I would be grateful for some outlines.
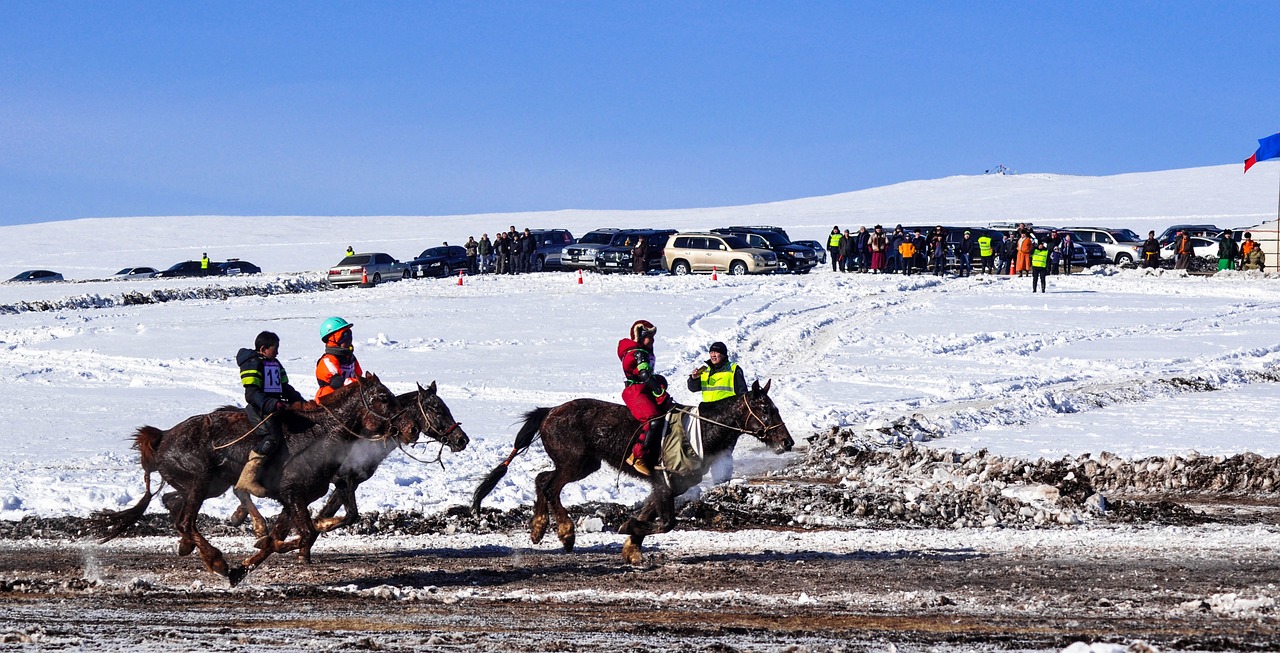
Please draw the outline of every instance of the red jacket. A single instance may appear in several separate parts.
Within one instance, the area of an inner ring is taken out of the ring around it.
[[[617,344],[617,354],[622,364],[623,372],[628,384],[643,383],[653,374],[655,362],[653,353],[642,348],[640,344],[629,338],[623,338]]]

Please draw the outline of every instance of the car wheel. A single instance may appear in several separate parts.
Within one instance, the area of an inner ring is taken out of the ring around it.
[[[1130,254],[1121,253],[1116,255],[1115,264],[1118,266],[1123,266],[1127,265],[1132,264],[1133,258]]]
[[[672,274],[679,276],[689,275],[690,271],[689,265],[686,261],[678,260],[673,263],[671,268]]]
[[[411,275],[410,271],[407,269],[403,271],[402,275],[402,279],[410,279]]]
[[[748,271],[747,265],[741,261],[733,261],[729,268],[729,273],[732,275],[745,275]]]
[[[380,273],[375,273],[371,280],[372,284],[376,286],[379,282],[380,284],[381,278]]]

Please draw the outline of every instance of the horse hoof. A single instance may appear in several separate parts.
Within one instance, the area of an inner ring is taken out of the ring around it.
[[[561,537],[562,546],[566,552],[572,552],[575,544],[576,538],[577,537],[572,533],[565,537]]]
[[[228,519],[228,525],[231,527],[237,527],[241,526],[247,517],[247,511],[242,507],[236,510]]]
[[[626,563],[635,566],[641,565],[643,557],[639,546],[635,545],[632,541],[628,540],[623,546],[622,553],[622,557]]]
[[[187,556],[193,552],[195,548],[194,542],[187,541],[183,541],[178,543],[177,552],[178,556]]]
[[[535,516],[531,523],[531,540],[533,544],[537,544],[541,542],[545,534],[549,522],[545,516]]]
[[[244,567],[236,567],[229,569],[226,575],[231,587],[236,587],[247,575],[249,570]]]

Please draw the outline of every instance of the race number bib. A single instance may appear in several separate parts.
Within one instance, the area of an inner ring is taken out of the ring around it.
[[[282,393],[283,387],[283,370],[281,366],[273,361],[264,362],[263,371],[264,392],[270,394],[278,394]]]

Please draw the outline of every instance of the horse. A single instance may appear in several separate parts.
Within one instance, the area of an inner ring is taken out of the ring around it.
[[[330,480],[333,490],[324,506],[316,513],[314,520],[317,531],[323,533],[355,523],[360,519],[355,497],[358,486],[371,477],[389,454],[402,445],[417,443],[419,432],[448,447],[454,453],[461,451],[468,445],[469,439],[438,394],[436,383],[432,382],[426,389],[418,384],[417,391],[396,395],[397,402],[413,416],[417,431],[410,442],[403,443],[390,439],[359,440],[354,443],[346,459]],[[247,492],[235,488],[234,492],[241,504],[229,519],[230,524],[237,527],[248,517],[252,517],[255,534],[260,537],[266,535],[266,523]],[[342,518],[334,517],[340,508],[345,510]]]
[[[563,488],[596,472],[604,461],[633,477],[648,480],[652,490],[639,512],[617,530],[629,536],[622,553],[625,562],[635,565],[642,561],[641,544],[647,535],[669,532],[675,525],[674,499],[699,482],[717,456],[730,454],[741,434],[748,433],[781,454],[791,450],[795,444],[768,393],[771,381],[761,387],[757,380],[746,393],[714,402],[701,402],[698,414],[702,425],[704,456],[699,469],[678,476],[658,469],[648,478],[622,464],[641,425],[624,405],[592,399],[576,399],[555,407],[539,407],[525,413],[510,456],[491,471],[473,494],[472,513],[478,515],[481,502],[504,476],[513,459],[528,448],[539,434],[555,469],[538,473],[535,483],[536,501],[530,526],[532,543],[540,543],[549,524],[549,507],[554,510],[557,534],[566,552],[573,550],[576,527],[559,499]]]
[[[404,443],[416,437],[417,429],[412,414],[400,408],[395,397],[372,373],[363,378],[336,391],[325,404],[308,403],[284,414],[284,446],[263,471],[262,482],[269,491],[268,496],[283,504],[271,533],[254,543],[259,551],[237,567],[228,566],[221,552],[198,532],[195,519],[205,499],[220,495],[235,484],[257,438],[255,428],[242,411],[222,409],[192,417],[165,431],[145,425],[133,435],[144,473],[145,494],[135,506],[119,511],[103,511],[93,514],[94,526],[104,533],[101,543],[115,538],[142,516],[155,493],[151,489],[151,473],[156,472],[177,491],[166,494],[163,500],[180,535],[178,554],[184,557],[197,548],[207,569],[227,578],[233,587],[271,554],[297,549],[301,561],[310,563],[310,549],[318,535],[307,506],[324,495],[335,472],[340,468],[357,439],[384,440],[395,437]],[[289,542],[284,539],[292,529],[298,530],[298,538]]]

